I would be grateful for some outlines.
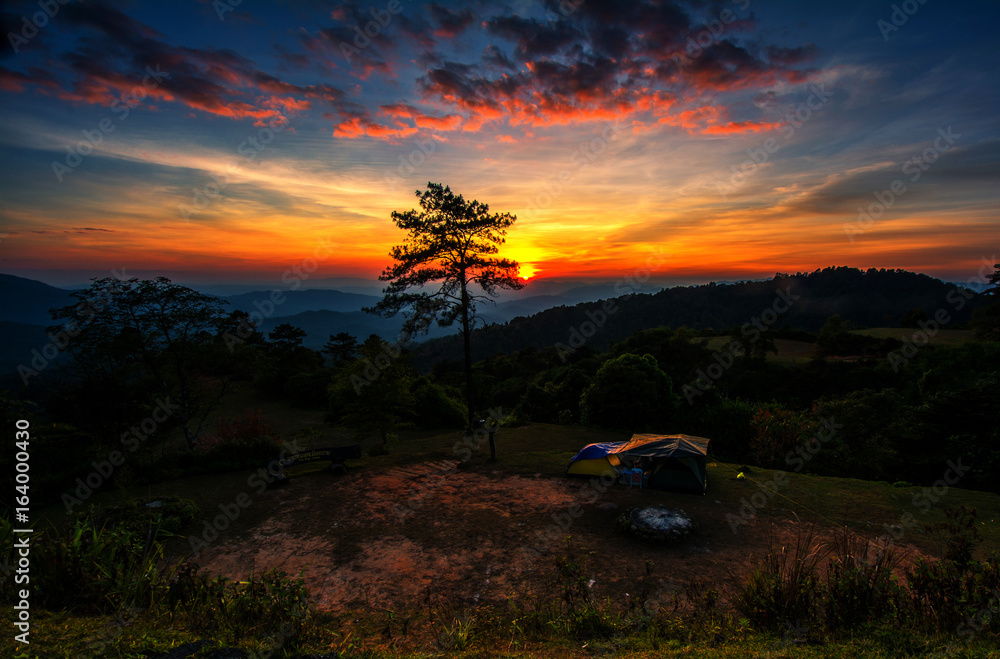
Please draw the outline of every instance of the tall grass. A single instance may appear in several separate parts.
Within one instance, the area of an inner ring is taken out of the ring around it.
[[[861,536],[843,527],[833,542],[830,559],[826,567],[826,589],[824,597],[824,613],[827,626],[832,629],[855,629],[864,624],[879,622],[898,615],[905,598],[903,588],[897,583],[895,573],[902,561],[902,557],[888,547],[878,545],[870,535]]]
[[[92,519],[81,518],[62,533],[53,531],[37,535],[32,544],[32,581],[38,602],[47,609],[65,609],[81,613],[104,613],[136,607],[149,608],[155,604],[161,584],[161,574],[157,564],[162,557],[162,546],[152,538],[156,533],[121,527],[98,526]]]
[[[312,614],[312,604],[302,578],[290,579],[283,572],[269,571],[240,582],[230,582],[223,577],[211,578],[199,572],[197,564],[165,562],[156,521],[151,520],[146,528],[140,528],[132,518],[123,523],[97,522],[92,516],[81,516],[66,530],[41,532],[32,541],[32,570],[33,600],[40,608],[82,615],[108,615],[115,612],[143,610],[153,617],[167,616],[179,626],[196,633],[220,634],[233,643],[251,638],[288,649],[295,646]],[[0,519],[0,541],[10,534],[10,523]]]
[[[819,571],[820,564],[829,551],[817,538],[813,529],[797,534],[791,546],[779,545],[772,526],[767,531],[767,553],[752,569],[746,580],[737,587],[732,597],[732,604],[736,610],[756,627],[776,631],[786,628],[790,625],[805,626],[815,621],[819,616],[823,592]]]

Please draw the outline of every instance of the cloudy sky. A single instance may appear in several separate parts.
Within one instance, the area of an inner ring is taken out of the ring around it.
[[[125,268],[129,274],[165,274],[180,282],[275,281],[296,264],[316,265],[316,276],[376,277],[388,263],[388,249],[403,238],[389,214],[416,207],[414,192],[433,180],[518,217],[504,250],[528,276],[617,277],[656,261],[660,279],[686,281],[766,276],[836,265],[909,269],[963,281],[1000,252],[1000,61],[996,40],[1000,3],[938,0],[810,2],[771,0],[588,0],[425,3],[409,0],[352,3],[246,0],[139,2],[34,1],[5,3],[0,71],[0,199],[0,271],[65,285]]]

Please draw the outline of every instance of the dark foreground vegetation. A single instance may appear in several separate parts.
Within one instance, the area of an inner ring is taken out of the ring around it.
[[[164,543],[189,533],[197,512],[185,498],[151,501],[126,498],[114,508],[92,506],[95,493],[136,488],[193,474],[259,469],[295,444],[264,413],[226,404],[235,387],[252,388],[261,399],[326,413],[333,436],[343,443],[363,441],[370,456],[410,454],[399,434],[448,427],[459,441],[468,414],[463,388],[469,378],[462,362],[443,358],[421,370],[427,351],[448,350],[444,342],[416,350],[378,338],[333,334],[321,354],[303,346],[303,331],[283,324],[264,337],[243,312],[227,312],[218,301],[164,281],[107,280],[78,295],[80,304],[56,312],[59,322],[77,324],[65,352],[73,358],[36,375],[28,387],[2,396],[5,428],[22,418],[32,422],[32,505],[51,504],[61,519],[32,540],[33,633],[40,644],[17,656],[155,656],[181,643],[207,641],[200,651],[232,645],[259,656],[395,656],[413,651],[481,656],[581,656],[612,652],[636,656],[995,656],[1000,585],[995,546],[979,547],[979,528],[996,523],[963,509],[951,510],[947,523],[926,530],[941,536],[941,556],[902,566],[894,549],[874,537],[845,532],[836,543],[800,533],[796,546],[776,545],[740,580],[667,590],[654,569],[638,575],[627,599],[598,600],[587,585],[590,557],[565,539],[533,593],[512,593],[505,607],[429,601],[405,611],[353,611],[347,616],[316,610],[297,576],[265,571],[236,583],[200,572],[195,561],[165,554]],[[790,326],[788,304],[767,303],[741,322],[693,329],[627,317],[640,328],[603,345],[593,306],[580,308],[584,321],[563,325],[558,337],[481,359],[472,366],[470,398],[489,426],[540,423],[589,426],[621,432],[680,432],[710,437],[713,458],[725,463],[933,488],[945,478],[949,487],[1000,492],[1000,434],[997,399],[1000,358],[994,296],[945,285],[939,304],[915,308],[877,330],[860,326],[863,313],[830,316],[811,330]],[[7,557],[14,541],[8,510],[0,528]],[[722,287],[735,299],[760,287],[749,282]],[[4,604],[16,604],[12,571],[6,570]],[[963,300],[978,312],[961,321],[956,305]],[[861,309],[881,304],[860,294],[852,304]],[[3,470],[4,488],[14,489],[9,462]],[[523,447],[526,460],[546,446]]]
[[[991,657],[997,648],[1000,569],[996,554],[983,551],[976,511],[962,507],[945,511],[945,520],[925,528],[942,546],[942,557],[904,563],[905,551],[845,527],[825,540],[805,526],[790,543],[771,538],[765,555],[749,559],[745,578],[677,583],[669,572],[649,561],[627,577],[628,597],[598,598],[591,589],[593,575],[602,573],[601,557],[581,550],[569,533],[554,545],[530,590],[510,593],[505,602],[477,604],[467,599],[448,601],[431,595],[400,608],[364,607],[339,614],[316,609],[301,577],[265,570],[237,583],[199,571],[196,561],[165,558],[164,547],[174,533],[186,533],[197,514],[189,501],[173,498],[152,509],[142,500],[74,515],[67,525],[38,534],[32,542],[33,634],[29,653],[19,645],[9,657],[145,657],[204,656],[251,657],[540,656],[633,656],[758,657],[771,656],[828,657],[848,656]],[[4,587],[4,605],[15,605],[14,589]],[[0,536],[9,545],[12,527],[3,521]],[[857,486],[859,496],[877,497],[863,484]]]

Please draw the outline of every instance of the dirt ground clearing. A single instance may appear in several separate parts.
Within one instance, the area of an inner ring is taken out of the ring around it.
[[[792,546],[802,528],[791,514],[773,525],[758,519],[733,531],[725,515],[738,513],[740,502],[714,499],[711,486],[707,497],[636,489],[614,484],[604,491],[596,481],[517,476],[459,471],[455,462],[440,461],[393,468],[378,474],[358,473],[337,478],[314,472],[294,479],[289,486],[267,492],[258,500],[271,511],[257,524],[204,550],[197,562],[207,571],[237,580],[272,567],[303,576],[319,608],[337,612],[360,606],[395,611],[443,600],[455,606],[521,599],[535,591],[554,574],[555,556],[573,552],[592,580],[595,597],[623,598],[648,573],[663,587],[683,589],[697,579],[717,589],[746,573],[751,560],[767,552],[767,528],[772,528],[779,545]],[[684,510],[698,527],[688,540],[677,546],[653,545],[617,531],[616,517],[629,506],[661,505]],[[835,528],[816,529],[819,540],[832,540]]]

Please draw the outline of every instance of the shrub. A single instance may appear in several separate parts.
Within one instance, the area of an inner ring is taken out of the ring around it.
[[[822,586],[817,569],[823,555],[811,532],[798,535],[794,548],[781,547],[779,551],[774,550],[773,536],[768,536],[769,552],[754,568],[746,580],[737,586],[733,599],[734,608],[752,624],[760,629],[776,631],[792,625],[803,626],[816,619],[822,598]]]
[[[65,609],[81,613],[102,613],[134,606],[149,608],[157,600],[160,578],[157,564],[162,555],[162,547],[154,540],[156,532],[149,533],[131,529],[124,525],[113,527],[96,524],[92,519],[80,518],[65,533],[49,532],[41,534],[33,541],[32,554],[34,569],[31,574],[37,603],[47,609]]]
[[[193,500],[172,496],[165,496],[142,499],[132,499],[120,505],[107,508],[97,508],[84,515],[97,526],[112,529],[128,530],[143,535],[152,534],[152,539],[157,540],[163,537],[178,533],[182,528],[196,519],[199,510]]]
[[[758,405],[751,422],[753,435],[749,445],[757,457],[757,463],[761,466],[772,468],[784,466],[787,454],[799,445],[804,420],[800,414],[787,410],[778,404]]]
[[[198,444],[198,452],[203,455],[205,461],[237,465],[266,463],[279,453],[281,447],[275,435],[273,427],[264,419],[261,409],[247,411],[241,419],[219,418],[212,433],[206,434]]]
[[[981,540],[976,524],[977,512],[976,508],[968,509],[962,504],[958,509],[950,508],[943,509],[945,520],[936,524],[924,524],[925,530],[934,535],[943,536],[945,547],[944,559],[963,565],[972,560],[974,548]]]
[[[422,377],[417,380],[412,388],[413,404],[413,421],[421,428],[425,429],[448,428],[462,428],[466,423],[466,415],[465,406],[450,396],[444,388],[432,382],[428,378]]]
[[[888,548],[876,546],[869,537],[863,537],[843,529],[834,547],[834,555],[828,563],[824,610],[827,626],[832,629],[854,629],[866,623],[881,621],[897,613],[904,599],[902,588],[897,584],[893,573],[900,560]]]
[[[210,578],[199,570],[198,565],[186,564],[178,570],[168,586],[167,600],[171,610],[183,609],[187,614],[191,629],[197,632],[224,633],[232,642],[248,636],[257,638],[278,635],[284,648],[294,647],[312,613],[308,592],[301,577],[291,580],[283,571],[271,570],[259,575],[251,575],[247,581],[230,582],[223,577]]]
[[[990,627],[994,632],[1000,629],[995,613],[1000,597],[1000,568],[997,555],[992,555],[982,562],[972,561],[962,564],[950,560],[928,561],[921,558],[906,572],[916,612],[942,631],[953,629],[957,624],[970,625],[972,620],[980,628]]]

